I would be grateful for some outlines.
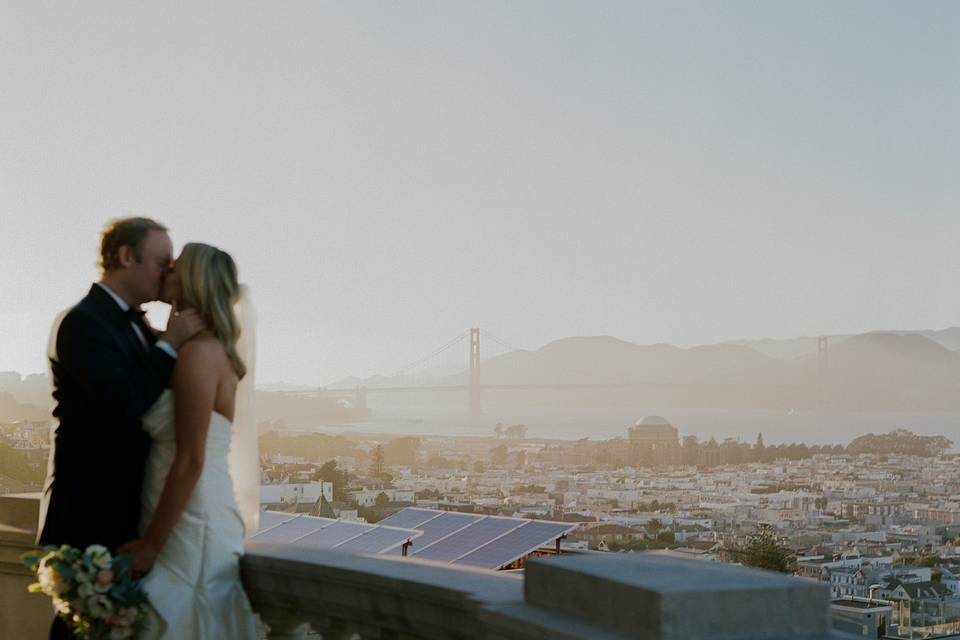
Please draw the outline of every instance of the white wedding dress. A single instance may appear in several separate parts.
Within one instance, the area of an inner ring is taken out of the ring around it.
[[[141,639],[209,639],[253,640],[258,637],[256,619],[240,582],[239,559],[243,552],[244,523],[236,502],[228,463],[232,426],[227,417],[215,412],[211,414],[203,471],[179,521],[168,538],[152,569],[141,583],[152,605],[146,631],[140,635]],[[153,440],[146,467],[142,497],[141,529],[148,525],[155,511],[176,451],[173,394],[167,389],[143,418],[143,427]]]

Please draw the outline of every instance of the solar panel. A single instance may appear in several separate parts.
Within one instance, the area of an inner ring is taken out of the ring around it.
[[[259,529],[252,535],[255,535],[280,524],[296,518],[299,514],[265,511],[260,513]]]
[[[438,516],[414,528],[424,532],[423,536],[416,539],[411,551],[422,550],[445,537],[483,519],[483,516],[453,512],[443,512]]]
[[[540,547],[552,542],[570,530],[575,529],[576,525],[548,522],[530,521],[514,530],[457,559],[453,563],[470,565],[496,569],[525,556]]]
[[[296,540],[291,543],[295,546],[315,548],[332,548],[373,528],[371,525],[341,521],[335,521],[328,526]]]
[[[412,538],[421,535],[416,531],[389,527],[377,526],[366,532],[335,547],[338,550],[366,553],[381,553],[393,548],[401,548],[403,543]]]
[[[417,558],[433,560],[443,562],[450,562],[484,545],[503,534],[523,524],[522,520],[496,517],[484,517],[456,533],[414,553]]]
[[[306,516],[300,516],[279,524],[273,527],[259,532],[252,537],[257,542],[288,543],[319,529],[330,525],[336,521],[331,519]]]
[[[285,543],[301,547],[342,550],[348,552],[400,555],[405,541],[412,540],[411,554],[423,559],[497,569],[527,555],[538,548],[551,543],[564,534],[576,528],[576,524],[529,520],[414,508],[406,508],[374,525],[295,514],[266,511],[261,513],[260,529],[251,537],[259,542]],[[401,528],[397,523],[411,523]]]
[[[447,512],[439,512],[435,510],[424,509],[412,507],[408,507],[397,512],[380,521],[381,525],[412,529],[421,528],[417,525],[420,525]]]

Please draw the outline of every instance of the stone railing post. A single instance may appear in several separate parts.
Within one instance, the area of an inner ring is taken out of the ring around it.
[[[36,548],[34,544],[38,522],[40,494],[10,494],[0,496],[0,638],[15,638],[19,640],[41,640],[47,638],[54,615],[49,598],[28,592],[27,587],[33,580],[33,576],[18,558],[21,554]]]

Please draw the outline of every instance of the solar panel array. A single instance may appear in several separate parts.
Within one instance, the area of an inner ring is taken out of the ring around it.
[[[382,525],[405,527],[422,531],[423,535],[415,540],[408,552],[411,556],[435,561],[498,569],[528,555],[539,548],[553,544],[560,537],[577,528],[578,524],[480,515],[441,511],[411,507],[402,510],[381,521]]]
[[[337,549],[368,553],[388,553],[396,549],[398,553],[404,543],[422,536],[422,531],[390,526],[374,525],[296,514],[265,511],[260,514],[260,528],[250,539],[257,542],[279,543],[302,547],[324,549]]]
[[[260,529],[250,538],[255,541],[288,544],[299,547],[340,550],[359,553],[400,555],[404,542],[414,541],[408,551],[409,555],[427,560],[495,569],[500,569],[542,547],[551,545],[559,538],[577,528],[577,524],[451,512],[410,507],[403,509],[374,525],[296,514],[266,511],[261,513]]]

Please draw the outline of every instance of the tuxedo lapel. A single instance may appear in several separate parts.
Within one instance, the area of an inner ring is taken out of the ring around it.
[[[147,352],[132,326],[130,319],[127,315],[103,288],[95,283],[90,290],[89,297],[96,302],[98,308],[102,311],[104,319],[115,331],[140,363],[145,363]],[[149,345],[149,336],[147,339]]]

